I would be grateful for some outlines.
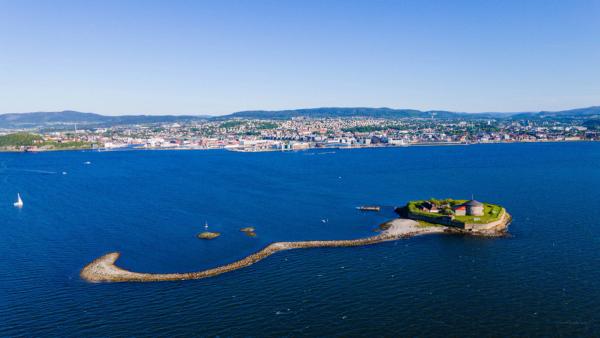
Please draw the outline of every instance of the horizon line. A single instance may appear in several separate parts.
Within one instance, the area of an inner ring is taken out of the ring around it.
[[[588,109],[600,107],[600,105],[590,105],[592,106],[579,107],[557,110],[544,110],[504,111],[488,111],[470,112],[440,109],[431,109],[425,110],[410,108],[371,107],[367,106],[329,106],[298,108],[274,109],[252,109],[240,110],[227,113],[214,115],[210,114],[171,113],[150,114],[146,113],[130,113],[118,115],[105,114],[88,111],[70,109],[56,110],[45,110],[18,112],[6,112],[0,113],[0,115],[25,114],[46,113],[57,113],[72,112],[88,114],[92,114],[115,117],[122,116],[195,116],[217,117],[230,115],[242,112],[264,112],[268,113],[290,111],[321,109],[386,109],[399,111],[404,110],[410,110],[422,112],[446,112],[462,114],[520,114],[524,113],[559,112],[581,109]]]

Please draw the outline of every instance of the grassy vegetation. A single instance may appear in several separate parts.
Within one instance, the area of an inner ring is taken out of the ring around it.
[[[46,146],[55,149],[87,149],[92,147],[93,146],[89,143],[83,142],[78,142],[74,141],[70,142],[60,142],[49,141],[42,143],[42,146]]]
[[[407,206],[409,212],[414,214],[418,214],[430,217],[439,218],[446,216],[447,215],[432,213],[422,211],[418,208],[418,204],[419,205],[425,201],[419,200],[417,201],[410,201]]]
[[[39,135],[28,133],[14,133],[0,136],[0,147],[10,147],[31,146],[35,145],[38,143],[43,142],[43,138]]]
[[[7,150],[17,149],[21,147],[28,147],[35,146],[41,149],[46,149],[50,150],[55,149],[80,149],[91,148],[91,144],[84,142],[68,142],[46,141],[44,139],[41,135],[21,132],[22,133],[14,133],[0,136],[0,149],[9,149]]]
[[[278,127],[279,126],[275,123],[269,122],[260,122],[262,123],[257,123],[255,126],[256,129],[274,129]]]
[[[497,205],[489,204],[484,202],[484,215],[480,216],[455,216],[455,220],[465,223],[488,223],[499,220],[502,213],[503,208]]]
[[[245,121],[241,121],[233,120],[234,121],[229,121],[221,123],[219,126],[220,128],[224,128],[225,129],[238,127],[246,123]]]
[[[343,133],[344,132],[357,132],[361,133],[366,132],[371,132],[385,130],[386,128],[382,126],[377,126],[371,125],[373,126],[356,126],[354,127],[342,128]]]
[[[480,216],[454,216],[453,220],[464,223],[475,223],[484,224],[499,220],[503,212],[503,208],[497,205],[486,203],[484,203],[484,215]],[[449,216],[441,212],[439,213],[430,213],[419,210],[418,206],[425,201],[423,200],[419,200],[415,201],[410,201],[407,206],[409,212],[417,215],[421,215],[433,218],[439,218]],[[457,200],[449,199],[443,200],[429,199],[439,206],[444,204],[448,204],[451,207],[462,204],[467,202],[467,200]],[[427,222],[422,222],[424,223],[431,224]]]

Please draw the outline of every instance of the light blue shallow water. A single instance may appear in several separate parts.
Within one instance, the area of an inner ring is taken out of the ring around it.
[[[557,143],[403,148],[275,153],[234,153],[223,151],[69,152],[0,155],[0,336],[28,335],[91,336],[224,335],[370,335],[600,335],[600,143]],[[92,284],[79,280],[78,271],[91,260],[109,251],[123,252],[118,265],[137,271],[162,272],[196,271],[238,259],[274,241],[357,238],[372,235],[377,224],[393,216],[390,208],[379,214],[358,212],[355,207],[363,204],[400,205],[411,199],[435,197],[469,198],[473,192],[477,199],[503,204],[514,216],[509,238],[493,239],[440,235],[421,237],[358,248],[314,249],[279,253],[248,268],[209,279],[185,282]],[[210,242],[196,239],[205,221],[223,236]],[[259,236],[248,238],[238,228],[254,225]],[[20,191],[26,206],[20,210],[11,206]]]

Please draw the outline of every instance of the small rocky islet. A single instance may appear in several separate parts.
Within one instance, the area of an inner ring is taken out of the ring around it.
[[[222,234],[218,232],[214,232],[206,231],[198,234],[197,233],[197,238],[207,240],[215,239],[221,235]],[[240,229],[240,231],[244,233],[249,237],[256,237],[255,227],[245,227]]]
[[[256,235],[255,228],[253,227],[243,227],[245,228],[241,228],[240,231],[245,233],[248,237],[255,237]]]
[[[210,240],[219,237],[221,234],[218,232],[212,232],[206,231],[201,233],[200,233],[196,236],[200,239]]]

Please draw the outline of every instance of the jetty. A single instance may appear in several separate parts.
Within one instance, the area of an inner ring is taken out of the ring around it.
[[[395,209],[402,218],[397,218],[380,225],[380,234],[370,237],[345,240],[324,240],[285,242],[276,242],[268,245],[262,249],[240,260],[225,265],[196,272],[176,273],[146,273],[129,271],[117,266],[116,262],[120,256],[119,252],[108,253],[96,259],[84,267],[80,273],[81,278],[90,282],[150,282],[187,280],[208,278],[249,266],[281,251],[295,249],[344,247],[363,246],[410,237],[423,234],[444,233],[464,234],[480,236],[500,236],[505,233],[512,218],[502,206],[471,200],[455,200],[451,199],[441,200],[431,199],[420,201],[411,201],[404,207]],[[247,227],[239,230],[248,234],[255,235],[253,227]],[[365,207],[369,211],[379,211],[379,207]]]
[[[378,235],[365,238],[346,240],[276,242],[268,245],[261,250],[233,263],[197,272],[179,273],[146,273],[129,271],[119,267],[115,264],[120,256],[119,252],[109,253],[96,259],[83,268],[80,273],[81,278],[90,282],[145,282],[176,281],[208,278],[249,266],[262,260],[280,251],[295,249],[316,248],[351,247],[368,245],[405,238],[421,234],[444,233],[446,228],[442,226],[428,227],[421,227],[416,221],[404,219],[395,219],[381,226],[384,230]]]

